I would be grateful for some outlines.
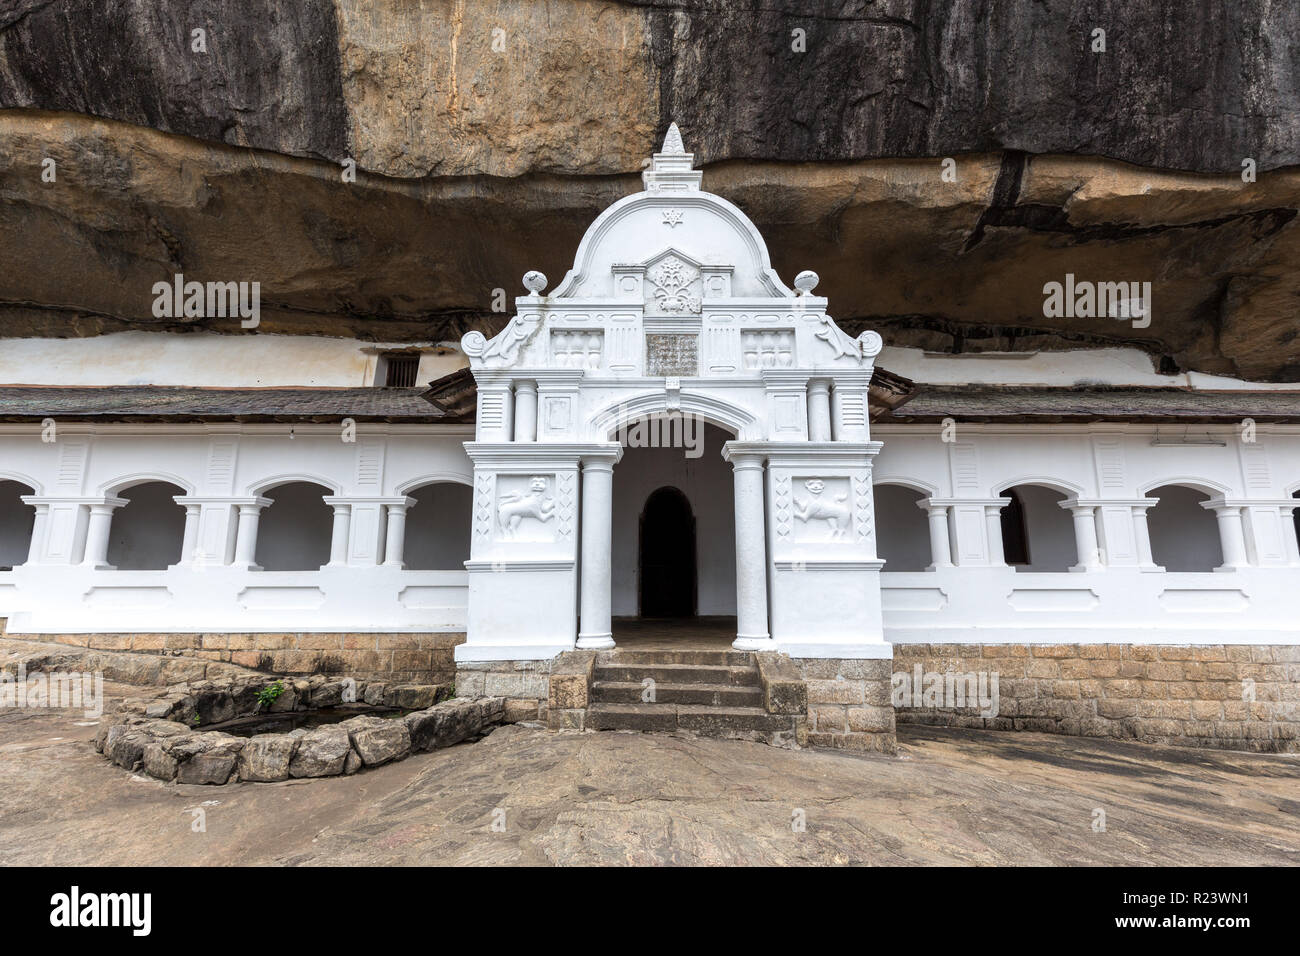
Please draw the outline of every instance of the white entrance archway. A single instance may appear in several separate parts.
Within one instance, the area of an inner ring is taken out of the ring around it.
[[[733,469],[737,649],[778,649],[798,657],[890,657],[882,632],[872,496],[872,461],[880,446],[869,438],[867,390],[881,338],[872,331],[850,338],[828,315],[813,272],[800,273],[792,290],[777,277],[758,229],[736,206],[705,191],[674,126],[643,176],[645,190],[616,203],[598,217],[579,244],[574,267],[550,295],[540,272],[523,277],[529,294],[516,299],[517,313],[494,339],[472,331],[461,340],[478,387],[476,438],[465,447],[475,466],[468,638],[456,651],[458,661],[540,660],[574,647],[611,648],[611,507],[622,453],[620,430],[646,417],[694,416],[736,435],[721,451]]]

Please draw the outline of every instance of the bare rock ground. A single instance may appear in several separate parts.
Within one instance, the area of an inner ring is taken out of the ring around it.
[[[0,864],[212,865],[239,864],[885,864],[1280,865],[1300,863],[1300,761],[1298,757],[1199,751],[1057,736],[900,727],[900,757],[778,750],[760,744],[619,733],[556,735],[522,726],[503,727],[480,742],[420,756],[351,777],[212,787],[167,785],[114,768],[92,751],[95,722],[77,711],[0,709]],[[109,685],[112,695],[139,694],[139,688]],[[1105,811],[1105,832],[1093,830],[1097,809]],[[195,810],[203,810],[205,830],[196,833]],[[807,824],[803,833],[791,826],[800,813]]]

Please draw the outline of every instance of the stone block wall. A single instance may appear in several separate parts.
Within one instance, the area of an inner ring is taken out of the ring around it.
[[[894,753],[896,748],[895,717],[890,694],[891,660],[795,658],[794,663],[799,669],[806,684],[807,702],[807,745],[862,752]]]
[[[505,698],[505,722],[547,721],[551,671],[559,658],[542,661],[516,661],[458,662],[455,667],[455,694],[461,697],[476,697],[487,696]]]
[[[897,722],[1135,739],[1155,743],[1268,752],[1298,752],[1300,736],[1300,646],[1260,645],[989,645],[897,644],[892,669],[914,675],[917,664],[927,673],[996,673],[998,677],[997,716],[981,716],[976,708],[905,706],[896,711]]]
[[[330,633],[290,632],[260,633],[148,633],[32,634],[14,635],[24,640],[60,643],[94,650],[131,652],[223,662],[282,675],[343,674],[370,679],[417,683],[450,683],[455,675],[454,648],[465,640],[464,632],[346,632]]]

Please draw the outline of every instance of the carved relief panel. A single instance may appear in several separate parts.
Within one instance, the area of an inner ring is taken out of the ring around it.
[[[578,368],[589,370],[600,369],[604,346],[604,331],[596,329],[553,329],[551,333],[551,367]]]
[[[521,541],[548,542],[556,540],[557,531],[556,476],[552,474],[533,475],[499,475],[496,482],[497,496],[496,501],[497,539],[503,541]]]
[[[796,543],[851,542],[854,507],[850,493],[850,480],[846,477],[793,476],[792,489],[793,538]]]
[[[749,330],[742,332],[741,338],[744,369],[749,370],[776,368],[791,368],[794,364],[795,337],[793,330],[770,329],[772,330]]]

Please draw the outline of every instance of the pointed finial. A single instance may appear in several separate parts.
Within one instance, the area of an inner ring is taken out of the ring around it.
[[[680,132],[676,123],[672,121],[666,135],[661,152],[664,154],[685,154],[684,146]]]

